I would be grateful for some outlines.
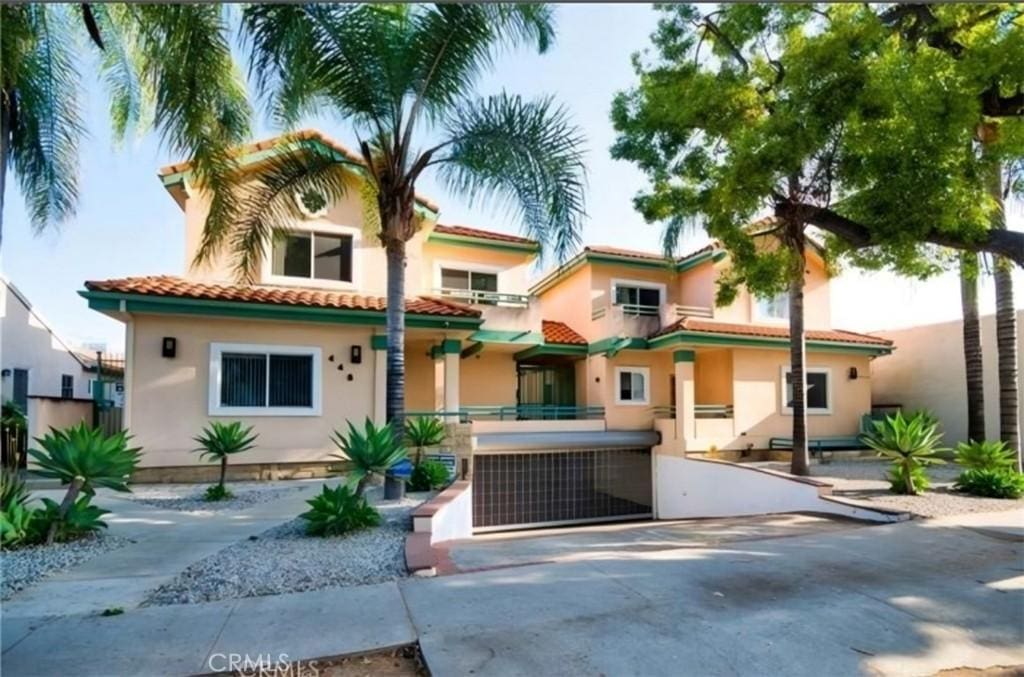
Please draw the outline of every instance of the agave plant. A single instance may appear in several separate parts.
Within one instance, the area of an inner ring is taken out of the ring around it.
[[[423,447],[435,446],[441,444],[446,436],[445,426],[440,419],[432,417],[417,417],[406,421],[405,433],[408,443],[412,446],[417,448],[417,463],[419,463]]]
[[[241,422],[222,423],[214,421],[194,439],[200,446],[193,451],[200,452],[201,458],[208,458],[220,463],[219,480],[217,484],[209,488],[206,494],[207,500],[220,500],[232,497],[230,491],[226,489],[225,484],[228,457],[252,449],[258,435],[252,433],[252,427],[244,427]]]
[[[23,505],[29,500],[29,494],[24,480],[16,470],[4,468],[0,470],[0,510],[6,511],[16,505]]]
[[[307,501],[311,509],[299,516],[307,521],[307,534],[321,536],[335,536],[354,530],[376,525],[380,523],[380,515],[364,498],[353,492],[349,486],[341,485],[333,489],[324,484],[321,494]]]
[[[356,495],[361,497],[371,476],[375,474],[383,475],[395,464],[407,458],[407,452],[400,437],[393,434],[390,425],[377,426],[367,417],[362,432],[349,421],[347,434],[342,434],[338,431],[334,432],[331,438],[342,453],[332,457],[351,462],[353,468],[348,474],[347,485],[356,487]]]
[[[1015,468],[1017,460],[1016,454],[1002,441],[971,441],[966,443],[960,443],[956,448],[956,463],[969,469],[986,470],[1011,470]]]
[[[45,530],[45,522],[41,511],[17,503],[0,510],[0,545],[7,547],[13,547],[32,544],[40,540]]]
[[[36,440],[43,450],[31,449],[29,453],[39,467],[34,472],[39,476],[56,479],[68,486],[66,495],[57,509],[48,531],[46,541],[51,544],[59,529],[81,493],[92,497],[96,487],[105,487],[116,491],[129,492],[128,481],[140,458],[140,448],[127,446],[130,437],[124,430],[110,435],[83,422],[63,430],[51,429],[50,434]]]
[[[924,412],[917,412],[909,418],[904,418],[900,411],[882,421],[873,421],[874,432],[865,433],[862,437],[863,442],[881,456],[890,459],[893,463],[894,491],[902,483],[901,492],[910,495],[917,495],[923,487],[921,481],[915,481],[915,477],[920,478],[928,465],[945,463],[942,459],[936,457],[935,453],[946,450],[938,447],[941,437],[937,430],[938,425],[934,418]]]

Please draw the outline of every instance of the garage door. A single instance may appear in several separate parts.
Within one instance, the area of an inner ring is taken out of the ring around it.
[[[650,447],[632,448],[584,448],[511,451],[497,450],[474,454],[473,485],[473,527],[477,532],[648,518],[652,516],[652,472]]]

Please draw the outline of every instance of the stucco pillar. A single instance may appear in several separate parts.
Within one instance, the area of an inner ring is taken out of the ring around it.
[[[673,354],[675,381],[675,408],[676,436],[685,451],[687,440],[695,438],[695,416],[694,363],[695,355],[693,351],[687,350],[677,350]]]
[[[443,354],[444,412],[458,412],[460,408],[460,376],[461,344],[459,340],[447,339],[442,342],[441,350]]]
[[[386,385],[387,377],[386,354],[386,335],[372,335],[371,340],[371,346],[374,357],[373,421],[378,427],[386,422]]]

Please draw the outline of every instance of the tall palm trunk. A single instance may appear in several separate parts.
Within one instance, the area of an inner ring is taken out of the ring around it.
[[[0,92],[0,96],[4,100],[0,101],[0,249],[2,249],[2,243],[4,219],[4,203],[10,135],[11,131],[11,111],[9,106],[7,92]]]
[[[405,241],[400,238],[389,238],[385,245],[387,262],[387,304],[386,319],[387,325],[386,348],[386,419],[395,434],[400,434],[404,428],[405,408],[405,372],[404,349],[405,321]]]
[[[978,255],[973,253],[963,253],[960,257],[960,286],[963,320],[963,344],[966,379],[968,439],[980,441],[986,438],[985,422],[983,362],[978,303]]]
[[[809,455],[807,435],[804,314],[805,250],[805,238],[802,223],[792,222],[786,226],[786,239],[788,246],[792,249],[793,263],[790,273],[789,301],[790,358],[791,364],[790,375],[792,386],[792,435],[793,441],[790,473],[805,476],[809,474]]]

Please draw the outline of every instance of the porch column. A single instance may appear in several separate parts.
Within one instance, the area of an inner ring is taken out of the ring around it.
[[[387,341],[385,335],[372,335],[371,340],[371,347],[374,357],[374,384],[373,417],[374,423],[379,426],[386,422],[386,355]]]
[[[676,435],[684,451],[688,440],[695,438],[695,423],[694,404],[695,400],[694,383],[694,351],[688,350],[677,350],[673,354],[675,381],[675,407]]]
[[[443,384],[444,412],[458,412],[460,407],[460,360],[461,344],[459,340],[453,339],[445,339],[442,343],[441,347],[443,355]]]

